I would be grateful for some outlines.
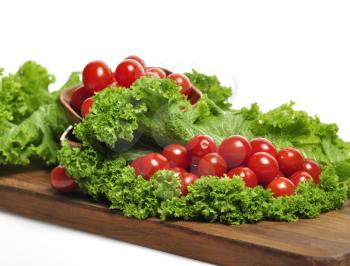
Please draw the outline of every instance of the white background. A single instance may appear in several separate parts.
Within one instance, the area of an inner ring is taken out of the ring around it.
[[[234,106],[239,107],[258,102],[264,111],[291,100],[296,101],[296,107],[320,116],[323,121],[338,123],[341,137],[350,140],[349,102],[350,78],[350,7],[348,1],[184,1],[69,1],[12,1],[0,1],[0,65],[13,72],[24,60],[33,59],[48,67],[58,78],[58,87],[72,70],[81,70],[87,62],[97,59],[105,60],[114,68],[120,60],[131,54],[141,55],[151,65],[157,64],[182,72],[194,66],[200,70],[218,74],[230,85],[235,86]],[[0,212],[0,265],[104,265],[202,265],[201,263],[119,242],[24,219]]]

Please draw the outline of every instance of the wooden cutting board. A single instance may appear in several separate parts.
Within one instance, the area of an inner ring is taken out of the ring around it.
[[[93,202],[77,193],[68,195],[61,195],[54,192],[48,183],[48,171],[34,168],[29,170],[13,169],[0,169],[0,209],[33,218],[101,235],[203,261],[223,265],[329,265],[350,265],[350,201],[342,210],[322,214],[320,218],[311,220],[301,220],[295,223],[273,222],[262,222],[251,225],[229,226],[218,224],[211,224],[199,222],[188,222],[182,221],[162,222],[157,219],[150,219],[142,221],[125,217],[118,213],[112,212],[102,204]]]

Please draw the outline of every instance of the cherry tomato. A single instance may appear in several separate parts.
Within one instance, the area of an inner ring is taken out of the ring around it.
[[[166,78],[166,75],[165,71],[162,70],[162,69],[155,67],[148,67],[147,69],[146,67],[146,72],[149,72],[154,73],[158,75],[160,79]]]
[[[265,152],[270,154],[275,157],[276,157],[277,153],[277,151],[275,147],[271,141],[265,138],[255,138],[251,140],[250,143],[252,147],[252,152],[253,154],[259,152]]]
[[[298,171],[291,175],[291,177],[289,178],[294,184],[296,186],[301,182],[309,180],[310,180],[314,181],[313,180],[312,176],[308,173],[304,171]]]
[[[205,135],[197,135],[190,139],[186,147],[189,154],[191,158],[191,162],[195,164],[198,163],[199,159],[205,155],[209,153],[216,152],[217,148],[215,143],[213,139],[209,136]]]
[[[183,146],[179,144],[170,144],[165,147],[162,152],[162,155],[168,159],[170,167],[180,167],[186,169],[189,167],[190,163],[190,158],[187,151],[186,147]]]
[[[125,58],[126,59],[131,59],[137,61],[145,70],[146,66],[145,61],[139,57],[135,55],[132,55]]]
[[[253,187],[257,186],[258,182],[258,180],[256,174],[250,169],[246,167],[236,167],[238,168],[231,169],[228,173],[227,175],[230,177],[236,176],[240,176],[243,180],[244,181],[246,186],[249,187]]]
[[[181,193],[184,197],[185,196],[188,194],[188,186],[195,183],[199,178],[197,175],[190,173],[186,172],[180,175],[180,187]]]
[[[56,191],[64,193],[69,192],[75,189],[77,185],[73,179],[66,174],[66,170],[64,167],[59,165],[60,166],[57,166],[51,171],[50,176],[50,183],[51,185]]]
[[[219,153],[211,153],[204,155],[199,161],[198,166],[198,170],[199,176],[217,176],[221,177],[222,176],[227,172],[227,164],[223,157],[218,154]]]
[[[140,167],[140,165],[141,159],[144,157],[139,157],[135,159],[134,159],[131,164],[131,165],[134,169],[136,175],[141,175],[143,174],[139,171]]]
[[[84,118],[88,115],[93,104],[93,98],[89,97],[91,98],[87,98],[83,103],[81,107],[81,114],[83,118],[84,116]]]
[[[179,177],[181,175],[186,172],[187,172],[186,170],[180,167],[171,167],[168,169],[172,171],[176,174],[175,175]]]
[[[128,88],[138,79],[144,75],[145,73],[144,69],[140,63],[132,59],[127,59],[123,61],[117,66],[117,67],[115,71],[115,77],[117,81],[117,83],[121,86]]]
[[[295,190],[295,186],[292,181],[284,177],[276,177],[272,182],[268,183],[270,184],[266,187],[272,191],[274,197],[287,196],[293,195]]]
[[[182,87],[181,92],[184,95],[188,95],[192,92],[191,87],[192,86],[190,81],[185,75],[177,73],[173,73],[169,75],[168,74],[168,79],[169,78],[175,81],[177,85]]]
[[[249,158],[248,163],[248,168],[249,168],[256,174],[258,179],[258,183],[262,185],[265,185],[271,182],[277,175],[279,171],[279,167],[277,162],[275,158],[270,154],[265,152],[259,152],[254,154]]]
[[[88,88],[96,92],[97,92],[103,89],[109,85],[113,82],[113,74],[111,70],[107,64],[102,61],[93,61],[86,65],[84,69],[82,74],[83,80],[84,85]]]
[[[150,154],[143,156],[138,163],[136,161],[136,168],[137,168],[135,172],[138,173],[144,177],[144,179],[149,180],[153,175],[153,174],[159,170],[167,169],[169,168],[169,164],[167,159],[162,155],[158,153],[150,153]]]
[[[219,148],[219,154],[225,159],[227,163],[229,168],[233,168],[239,166],[244,165],[247,161],[252,152],[252,148],[249,141],[245,138],[241,136],[235,135],[229,137],[222,141],[222,142]]]
[[[304,157],[300,151],[294,148],[286,148],[282,150],[277,154],[276,158],[279,164],[281,171],[287,175],[288,177],[294,173],[302,169],[304,161]]]
[[[72,95],[70,102],[71,107],[77,112],[80,113],[82,104],[86,99],[93,96],[94,94],[94,92],[90,89],[86,87],[82,86],[83,87],[77,87],[79,88],[75,89]]]
[[[146,71],[144,75],[144,76],[153,77],[160,79],[160,78],[157,73],[150,72]]]
[[[318,184],[320,183],[320,179],[321,169],[318,163],[313,160],[309,159],[306,159],[303,164],[302,169],[304,171],[305,171],[311,175],[315,183]]]

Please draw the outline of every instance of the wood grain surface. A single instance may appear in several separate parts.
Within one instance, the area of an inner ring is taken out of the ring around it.
[[[320,218],[309,220],[301,220],[295,223],[273,222],[261,222],[257,224],[234,226],[196,222],[175,221],[163,222],[153,218],[142,221],[125,217],[118,213],[112,212],[102,204],[94,202],[77,193],[62,195],[55,193],[50,187],[48,180],[48,171],[34,168],[32,169],[0,169],[0,206],[2,210],[45,221],[97,234],[179,255],[220,265],[350,265],[350,201],[346,204],[342,210],[322,214]]]

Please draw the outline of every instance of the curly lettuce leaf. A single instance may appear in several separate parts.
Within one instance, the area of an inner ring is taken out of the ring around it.
[[[57,90],[53,91],[51,94],[53,97],[57,99],[60,93],[61,92],[66,89],[69,88],[76,86],[81,84],[82,81],[81,76],[81,72],[75,71],[76,72],[72,72],[67,80],[62,87]]]
[[[54,79],[43,67],[33,62],[26,62],[15,75],[11,75],[2,79],[3,84],[0,93],[0,165],[29,165],[34,158],[39,159],[50,165],[57,163],[57,152],[59,148],[59,137],[64,130],[69,125],[64,113],[57,100],[57,94],[48,94],[48,87]],[[73,73],[68,80],[65,86],[75,85],[81,82],[78,73]],[[7,106],[3,111],[3,106]]]
[[[134,137],[134,131],[138,129],[139,126],[137,117],[147,110],[144,104],[140,104],[140,102],[136,101],[132,91],[127,89],[116,87],[111,87],[104,90],[94,96],[94,103],[88,116],[79,124],[74,128],[74,134],[84,143],[92,143],[96,140],[109,145],[112,146],[119,140],[133,141]]]
[[[231,107],[231,103],[227,102],[232,95],[232,88],[223,86],[217,77],[213,75],[212,76],[201,73],[193,69],[191,72],[185,73],[185,75],[189,78],[193,85],[200,89],[203,93],[207,95],[212,101],[222,109],[227,110]]]
[[[136,100],[145,104],[147,111],[139,116],[138,119],[139,129],[147,136],[155,141],[160,147],[171,143],[182,142],[184,138],[181,134],[186,134],[184,131],[184,122],[179,128],[177,122],[178,120],[185,121],[192,123],[211,115],[211,108],[204,99],[199,102],[196,109],[193,109],[190,103],[180,92],[180,87],[176,85],[174,81],[169,79],[144,78],[135,82],[132,87]]]
[[[33,157],[36,157],[42,160],[48,164],[53,164],[57,162],[56,156],[58,148],[58,135],[63,132],[67,125],[67,121],[61,109],[55,103],[45,105],[36,110],[33,114],[18,125],[12,124],[7,121],[1,120],[0,133],[0,164],[9,165],[28,165]]]
[[[183,117],[186,113],[186,119],[193,121],[200,117],[204,117],[209,114],[208,107],[201,103],[195,111],[190,104],[180,92],[180,89],[175,82],[169,79],[159,79],[147,77],[143,77],[135,82],[130,90],[124,88],[112,87],[106,89],[94,96],[94,104],[89,114],[81,123],[76,126],[74,132],[78,139],[91,145],[96,140],[107,145],[111,146],[121,140],[130,141],[134,140],[136,130],[157,141],[158,140],[164,143],[169,143],[174,140],[168,125],[177,116]],[[184,112],[187,110],[193,110],[190,112]]]
[[[42,105],[51,103],[53,99],[48,90],[50,84],[52,84],[55,80],[54,76],[48,73],[47,69],[40,65],[32,61],[28,61],[22,65],[16,73],[1,78],[0,97],[0,118],[4,118],[13,123],[18,124],[29,116]]]

